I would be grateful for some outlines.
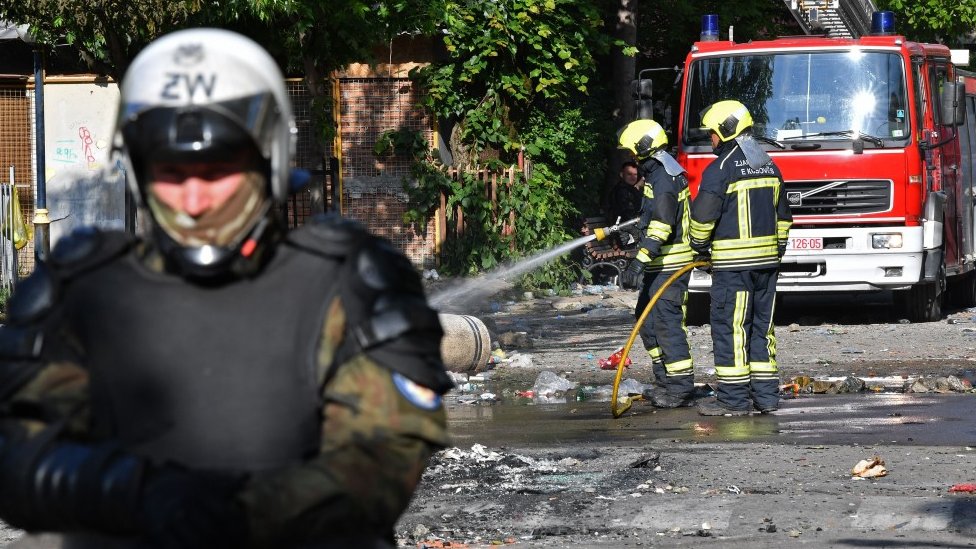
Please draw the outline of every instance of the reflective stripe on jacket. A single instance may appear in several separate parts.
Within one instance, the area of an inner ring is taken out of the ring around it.
[[[693,260],[694,254],[689,244],[690,202],[690,193],[685,175],[671,176],[659,162],[652,158],[643,162],[640,168],[645,181],[640,234],[643,236],[636,259],[642,262],[648,271],[675,271]]]
[[[698,194],[691,209],[690,244],[693,249],[702,253],[710,253],[713,270],[748,270],[775,267],[779,264],[779,247],[785,248],[792,217],[787,201],[781,199],[783,180],[780,170],[771,162],[757,169],[751,168],[734,140],[721,145],[716,159],[704,171]]]

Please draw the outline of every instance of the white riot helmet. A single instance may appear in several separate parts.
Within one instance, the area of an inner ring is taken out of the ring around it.
[[[276,205],[284,204],[289,191],[289,179],[297,132],[282,74],[274,60],[259,44],[237,33],[219,29],[200,28],[173,32],[149,44],[132,62],[121,84],[121,103],[113,145],[127,165],[129,187],[141,203],[148,206],[165,254],[191,274],[208,275],[224,271],[243,250],[253,251],[254,243],[245,246],[246,240],[258,241],[270,219],[278,214]],[[187,237],[181,228],[190,222],[162,212],[147,190],[149,162],[202,163],[225,161],[244,157],[255,162],[260,191],[248,201],[247,209],[216,239]]]

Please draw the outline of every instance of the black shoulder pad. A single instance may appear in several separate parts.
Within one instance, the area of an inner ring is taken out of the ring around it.
[[[43,341],[43,334],[38,328],[3,325],[0,329],[0,363],[10,360],[23,359],[23,360],[39,358]]]
[[[15,325],[24,325],[34,321],[43,316],[53,308],[59,296],[59,285],[51,271],[44,262],[38,262],[35,266],[34,272],[27,278],[17,284],[7,304],[8,323]]]
[[[415,268],[403,254],[394,248],[390,242],[375,236],[361,240],[361,247],[356,260],[356,270],[359,277],[370,289],[381,292],[393,291],[423,295],[423,288],[420,277]]]
[[[294,245],[311,252],[334,257],[344,257],[349,255],[360,246],[360,242],[369,235],[366,230],[360,223],[333,213],[315,215],[301,227],[290,231],[285,240]]]
[[[69,276],[89,269],[104,263],[122,254],[133,246],[136,241],[135,237],[124,232],[118,231],[103,231],[94,227],[82,227],[60,239],[51,254],[50,261],[52,268]]]

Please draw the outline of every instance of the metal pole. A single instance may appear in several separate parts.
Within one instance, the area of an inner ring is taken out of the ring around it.
[[[9,250],[10,254],[10,260],[9,265],[10,271],[7,275],[7,279],[4,283],[9,287],[15,285],[19,279],[18,251],[14,243],[14,228],[17,221],[14,217],[16,213],[13,207],[13,193],[16,193],[15,176],[15,166],[11,164],[9,170],[9,178],[10,184],[3,194],[6,200],[6,213],[5,218],[7,221],[5,231],[6,242],[4,244],[4,254]]]
[[[35,102],[36,162],[36,168],[37,194],[35,198],[35,214],[33,219],[35,239],[35,258],[39,261],[45,261],[49,255],[50,249],[50,238],[49,229],[50,221],[46,204],[46,176],[45,153],[44,110],[43,88],[44,72],[44,53],[38,44],[34,50],[35,92],[34,98]]]

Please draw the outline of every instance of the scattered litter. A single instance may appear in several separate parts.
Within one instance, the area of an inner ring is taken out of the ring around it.
[[[957,484],[949,488],[949,493],[976,493],[976,483],[960,483],[962,484]]]
[[[642,456],[628,466],[631,468],[653,468],[659,465],[660,453],[654,451],[653,453]]]
[[[439,274],[435,269],[423,270],[423,279],[428,280],[439,280]]]
[[[606,359],[602,358],[598,360],[599,367],[604,370],[616,370],[620,362],[623,352],[623,347],[620,347]],[[632,359],[628,356],[624,365],[625,367],[629,367],[632,363]]]
[[[418,542],[417,549],[466,549],[470,546],[462,542],[431,539]]]
[[[515,368],[529,368],[533,366],[533,362],[532,355],[528,354],[523,354],[513,353],[511,357],[506,364],[508,367]]]
[[[736,495],[740,495],[742,493],[740,488],[738,486],[734,485],[730,485],[726,488],[728,492]]]
[[[531,340],[527,332],[523,331],[510,331],[499,334],[497,338],[499,343],[506,348],[527,348],[532,346]]]
[[[876,478],[885,476],[889,473],[885,466],[884,460],[878,456],[873,457],[859,461],[851,470],[852,476],[858,478]]]
[[[448,370],[447,373],[456,387],[459,387],[469,381],[469,376],[464,373],[459,373]]]
[[[568,380],[550,371],[541,371],[531,389],[535,395],[550,395],[567,391],[576,387],[577,383]]]
[[[632,378],[627,378],[621,382],[618,388],[618,397],[626,395],[641,395],[647,386],[644,384]]]

